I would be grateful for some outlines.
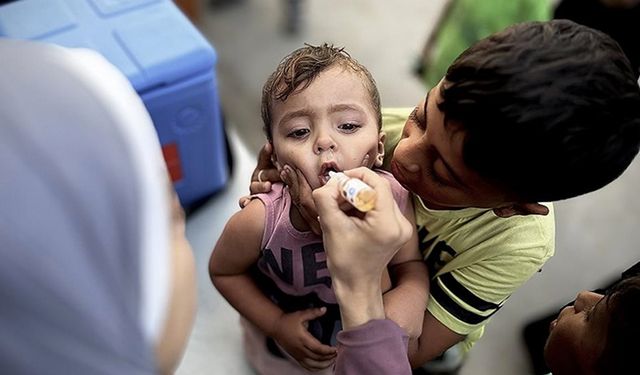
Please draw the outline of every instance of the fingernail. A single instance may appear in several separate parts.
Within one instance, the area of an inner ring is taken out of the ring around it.
[[[368,155],[370,154],[366,154],[362,162],[362,166],[366,166],[366,165],[368,161],[370,156]]]

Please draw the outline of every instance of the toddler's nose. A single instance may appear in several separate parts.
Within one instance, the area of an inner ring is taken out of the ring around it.
[[[335,151],[336,145],[332,138],[327,136],[323,137],[318,137],[317,142],[316,140],[315,150],[316,154],[318,154],[331,150],[331,151]]]

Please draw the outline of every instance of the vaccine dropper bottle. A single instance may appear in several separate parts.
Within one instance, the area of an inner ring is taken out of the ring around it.
[[[376,200],[376,191],[368,185],[359,179],[349,177],[343,173],[330,171],[329,174],[330,178],[336,178],[337,180],[343,196],[348,202],[361,212],[366,212],[374,208]]]

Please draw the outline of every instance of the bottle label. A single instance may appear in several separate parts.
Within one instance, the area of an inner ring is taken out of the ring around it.
[[[365,189],[372,189],[366,184],[358,179],[348,179],[342,188],[344,198],[348,201],[353,205],[356,205],[356,198],[359,192]]]
[[[351,205],[362,212],[366,212],[374,208],[376,197],[376,192],[368,185],[362,181],[356,178],[350,178],[342,173],[330,171],[328,176],[338,179],[340,188],[343,196]]]

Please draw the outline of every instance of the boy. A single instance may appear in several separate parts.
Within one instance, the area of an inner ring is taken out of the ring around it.
[[[387,137],[387,155],[394,154],[385,164],[404,187],[413,192],[420,245],[431,276],[431,292],[424,321],[419,353],[411,358],[412,367],[423,365],[460,341],[465,351],[481,336],[486,323],[516,289],[541,268],[554,251],[554,227],[552,206],[538,203],[574,197],[600,188],[619,176],[637,155],[640,142],[640,91],[628,61],[617,44],[605,34],[565,20],[533,22],[515,25],[478,42],[460,55],[448,70],[444,78],[408,116],[409,111],[389,111],[383,122]],[[311,211],[310,193],[305,182],[293,174],[283,175],[299,193],[301,206]],[[326,223],[334,235],[340,232],[332,223]],[[268,188],[263,184],[251,183],[254,190]],[[258,170],[267,167],[262,156]],[[358,280],[349,279],[349,284],[360,285]]]
[[[323,370],[330,374],[335,355],[335,334],[341,329],[339,313],[327,269],[321,237],[312,232],[289,196],[288,187],[274,183],[271,193],[258,195],[230,219],[211,256],[210,273],[214,285],[248,322],[243,321],[246,351],[254,368],[262,374],[307,373],[284,358],[292,359],[308,370]],[[309,46],[298,49],[285,58],[264,85],[262,111],[265,132],[274,152],[272,158],[275,165],[288,165],[301,171],[312,188],[317,188],[329,181],[328,173],[362,166],[381,167],[384,154],[384,133],[380,132],[381,122],[379,96],[375,83],[368,70],[340,49],[325,44],[317,47]],[[420,335],[428,291],[428,277],[417,246],[417,232],[388,262],[394,288],[386,292],[387,316],[402,326],[414,339]],[[386,172],[379,172],[392,186],[396,201],[404,214],[413,222],[413,207],[408,193]],[[387,274],[382,277],[383,291],[392,288]]]
[[[573,303],[561,310],[556,319],[551,323],[549,335],[544,350],[545,359],[554,375],[589,374],[597,375],[604,374],[626,374],[637,373],[640,366],[635,358],[639,348],[637,337],[640,332],[640,321],[638,317],[640,313],[640,275],[634,275],[617,282],[605,295],[584,291],[579,293]]]

